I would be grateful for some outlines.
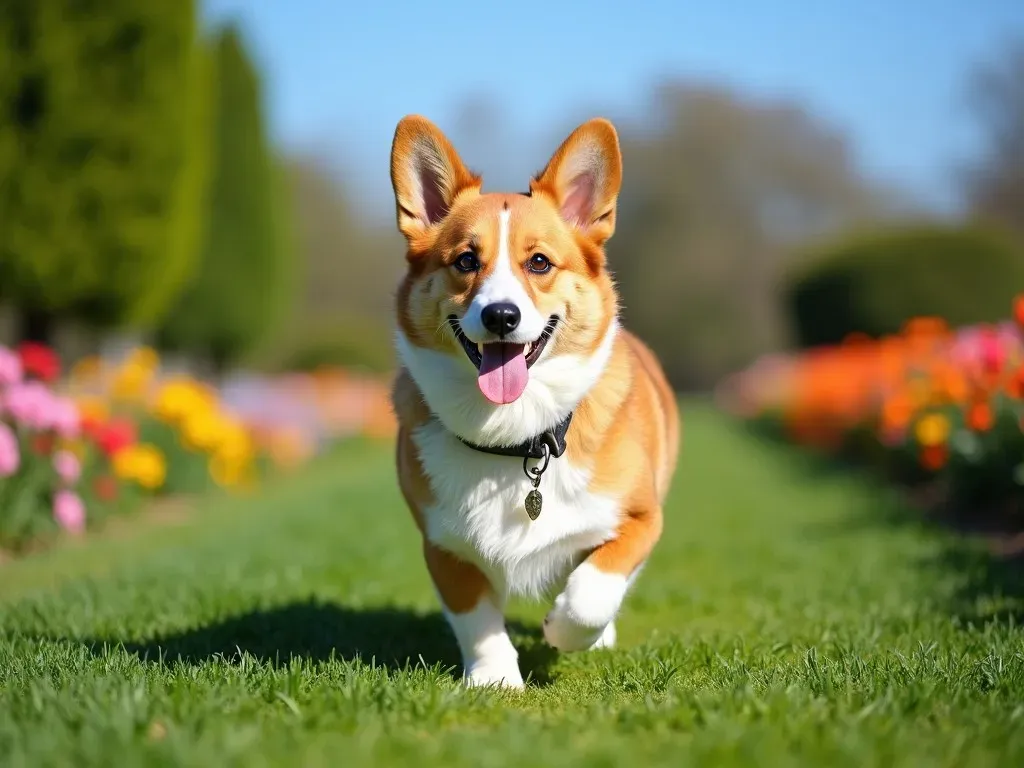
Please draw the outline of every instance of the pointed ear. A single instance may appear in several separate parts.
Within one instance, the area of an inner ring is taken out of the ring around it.
[[[396,200],[398,228],[407,239],[412,239],[439,222],[448,214],[457,195],[467,189],[480,187],[480,178],[471,173],[464,165],[450,142],[432,122],[418,115],[408,115],[399,122],[394,136],[391,155],[391,178]]]
[[[609,120],[595,118],[581,125],[572,132],[555,153],[542,173],[531,182],[531,192],[547,194],[555,203],[564,219],[570,224],[599,244],[603,244],[614,233],[617,196],[621,185],[622,165],[620,149],[616,130]]]

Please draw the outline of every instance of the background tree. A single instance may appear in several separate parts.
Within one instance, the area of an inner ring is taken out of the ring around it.
[[[14,308],[20,317],[20,336],[49,341],[57,319],[75,318],[97,326],[152,323],[164,313],[191,272],[205,204],[210,86],[205,57],[197,41],[195,6],[187,0],[150,0],[144,4],[125,0],[49,0],[45,2],[0,1],[0,132],[0,300]]]
[[[210,213],[201,249],[198,269],[158,332],[158,342],[162,347],[204,355],[220,371],[254,349],[274,328],[286,309],[293,283],[289,276],[294,254],[289,245],[289,196],[280,192],[281,179],[272,154],[266,128],[261,83],[238,29],[228,25],[217,34],[213,47],[218,96],[213,125],[214,153],[209,195]]]
[[[609,242],[609,259],[622,291],[625,321],[658,351],[676,385],[701,389],[754,356],[786,344],[790,335],[777,291],[783,268],[795,257],[795,244],[880,215],[891,206],[890,194],[869,185],[856,171],[843,137],[800,108],[791,104],[754,102],[720,89],[673,83],[658,89],[645,124],[655,128],[642,131],[623,123],[621,129],[625,169],[616,236]]]
[[[967,173],[967,192],[970,209],[978,217],[1012,230],[1024,240],[1024,36],[1012,40],[992,59],[978,66],[968,79],[969,102],[979,122],[982,133],[982,151]]]
[[[298,299],[269,343],[262,347],[255,362],[259,367],[275,369],[309,368],[328,363],[385,370],[395,362],[390,331],[393,320],[393,292],[404,265],[401,236],[391,227],[368,225],[354,212],[344,189],[344,174],[330,167],[322,158],[291,156],[285,167],[294,215],[294,240],[297,257],[302,265],[302,273],[296,277]]]

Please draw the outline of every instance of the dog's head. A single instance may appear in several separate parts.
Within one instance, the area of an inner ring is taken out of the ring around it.
[[[610,354],[617,323],[617,298],[605,264],[604,244],[614,231],[617,198],[621,180],[621,157],[615,128],[606,120],[594,119],[578,127],[562,144],[525,194],[481,193],[482,179],[467,169],[446,137],[427,119],[409,115],[398,124],[392,148],[391,176],[396,198],[398,227],[408,242],[407,270],[397,293],[399,355],[431,407],[452,430],[466,438],[510,445],[547,429],[571,411],[600,375]]]

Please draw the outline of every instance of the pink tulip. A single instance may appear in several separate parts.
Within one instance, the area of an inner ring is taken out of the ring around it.
[[[80,434],[80,415],[74,402],[69,399],[55,396],[43,383],[36,381],[25,381],[8,386],[4,397],[4,404],[7,412],[15,422],[28,429],[35,431],[54,430],[61,438],[74,439]]]
[[[0,346],[0,386],[4,386],[17,383],[22,380],[23,372],[21,363],[17,354],[4,346]]]
[[[70,486],[77,482],[81,474],[81,464],[77,456],[69,450],[58,450],[53,457],[53,466],[58,476],[64,484]]]
[[[49,390],[42,383],[35,381],[28,381],[10,385],[7,389],[4,398],[5,409],[15,422],[29,429],[41,430],[49,428],[49,419],[53,398]]]
[[[0,422],[0,477],[9,477],[19,470],[20,464],[20,453],[17,439],[15,435],[8,425]]]
[[[86,516],[85,507],[80,497],[70,490],[58,490],[54,497],[53,514],[54,518],[62,528],[69,532],[77,535],[84,532]]]
[[[79,436],[81,427],[79,411],[74,402],[66,398],[51,398],[49,419],[51,428],[63,439],[74,439]]]

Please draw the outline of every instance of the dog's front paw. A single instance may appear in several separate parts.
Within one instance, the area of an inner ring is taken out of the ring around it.
[[[614,648],[617,640],[617,635],[614,621],[610,622],[605,628],[598,640],[589,649]]]
[[[549,645],[561,651],[566,652],[612,648],[616,642],[616,632],[614,622],[610,622],[603,628],[594,629],[574,622],[563,613],[555,609],[550,612],[544,622],[544,636]]]
[[[517,661],[502,658],[498,659],[483,658],[467,665],[464,677],[465,684],[470,687],[495,686],[513,689],[522,689],[525,685]]]
[[[574,651],[613,646],[615,642],[614,618],[619,609],[627,587],[627,580],[619,574],[607,574],[584,562],[569,578],[565,591],[556,598],[554,606],[544,621],[544,636],[550,645],[561,651]]]
[[[555,606],[548,614],[544,621],[543,630],[546,641],[553,647],[564,652],[580,651],[598,647],[608,627],[614,636],[614,624],[596,627],[584,625],[574,619],[566,607],[563,593],[556,601]]]

